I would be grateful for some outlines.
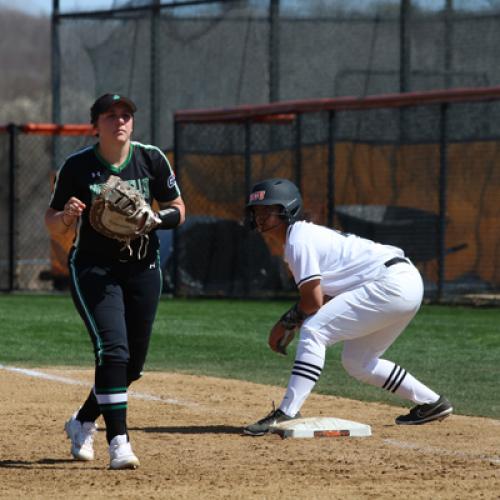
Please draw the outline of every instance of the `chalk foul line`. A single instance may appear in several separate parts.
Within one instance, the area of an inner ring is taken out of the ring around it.
[[[0,364],[0,369],[20,374],[26,376],[39,379],[57,382],[69,385],[85,386],[90,389],[91,384],[70,378],[46,373],[36,370],[22,368]],[[133,398],[148,401],[155,401],[168,404],[193,408],[201,406],[198,403],[153,395],[132,390],[127,393]]]
[[[500,465],[500,455],[489,456],[482,454],[475,454],[466,452],[449,450],[428,446],[424,446],[394,439],[387,438],[383,440],[384,444],[402,449],[408,449],[425,454],[449,456],[465,459],[473,459],[490,462],[495,465]],[[92,384],[71,378],[46,373],[36,370],[22,368],[0,364],[0,370],[8,371],[29,377],[72,385],[83,386],[90,388]],[[132,398],[149,401],[155,401],[167,404],[195,408],[199,408],[200,404],[193,402],[163,397],[131,390],[129,394]]]
[[[493,456],[489,456],[482,454],[477,454],[460,451],[455,451],[434,447],[421,445],[388,438],[383,440],[384,444],[402,449],[408,449],[423,453],[424,454],[436,455],[451,456],[464,459],[474,459],[489,462],[496,465],[500,465],[500,455]]]

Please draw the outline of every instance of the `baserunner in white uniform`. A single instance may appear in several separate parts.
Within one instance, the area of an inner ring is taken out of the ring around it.
[[[276,352],[284,351],[289,331],[300,331],[295,360],[285,395],[279,407],[262,419],[244,429],[245,434],[262,436],[276,423],[300,417],[299,411],[318,380],[324,367],[326,348],[343,340],[342,364],[349,374],[359,380],[389,391],[416,404],[409,413],[396,418],[396,424],[419,424],[442,419],[452,413],[453,408],[447,399],[433,391],[397,364],[381,357],[406,327],[420,307],[423,296],[423,284],[419,272],[400,248],[383,244],[301,220],[302,202],[299,190],[292,182],[284,179],[268,179],[253,186],[247,206],[247,214],[253,227],[283,245],[285,259],[292,273],[300,293],[300,300],[283,315],[269,333],[269,346]]]

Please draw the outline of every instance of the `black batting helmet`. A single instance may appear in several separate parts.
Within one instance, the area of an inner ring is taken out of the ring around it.
[[[255,220],[251,208],[255,206],[262,206],[277,205],[283,208],[281,215],[288,224],[291,224],[300,218],[302,214],[302,199],[299,190],[296,185],[287,179],[277,178],[262,181],[254,185],[249,196],[248,202],[246,206],[247,219],[248,219],[252,228],[255,228]]]

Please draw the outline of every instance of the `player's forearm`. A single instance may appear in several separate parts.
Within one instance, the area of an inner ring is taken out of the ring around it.
[[[322,295],[319,301],[319,297],[311,296],[301,296],[301,297],[298,303],[299,309],[309,316],[314,314],[321,308],[323,304],[322,299]]]
[[[308,316],[315,314],[323,305],[323,293],[321,287],[320,280],[313,280],[302,285],[299,290],[300,292],[300,299],[298,303],[298,308],[302,311]]]
[[[45,224],[50,234],[57,234],[59,235],[64,234],[70,230],[74,225],[76,221],[77,217],[68,215],[63,211],[57,211],[53,209],[49,208],[45,215]]]

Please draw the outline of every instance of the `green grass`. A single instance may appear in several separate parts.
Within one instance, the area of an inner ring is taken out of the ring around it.
[[[268,329],[291,303],[278,301],[192,300],[163,299],[160,304],[146,369],[189,373],[239,379],[275,385],[286,385],[293,360],[293,348],[287,357],[276,355],[267,347]],[[500,417],[500,400],[498,388],[500,377],[500,309],[478,309],[462,307],[424,306],[409,327],[384,356],[398,363],[435,390],[448,396],[460,414]],[[0,363],[21,366],[93,366],[90,340],[68,296],[16,295],[0,295],[0,324],[1,336]],[[385,391],[358,382],[346,374],[340,363],[341,344],[329,349],[325,368],[315,392],[371,401],[378,401],[401,405],[401,400]]]

